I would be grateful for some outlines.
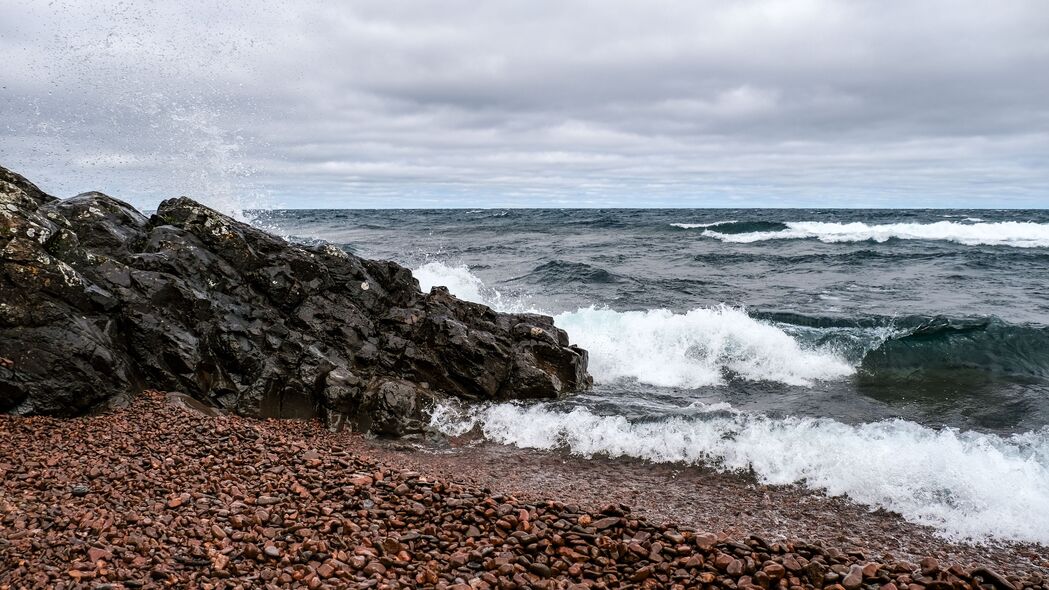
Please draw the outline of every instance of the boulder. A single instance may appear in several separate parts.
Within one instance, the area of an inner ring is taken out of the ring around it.
[[[498,313],[485,306],[460,300],[440,286],[424,294],[408,269],[389,261],[365,260],[332,245],[312,246],[293,244],[184,197],[167,200],[148,218],[124,202],[94,191],[59,201],[20,176],[0,167],[0,412],[70,416],[85,413],[111,399],[148,388],[181,391],[198,400],[245,416],[325,419],[331,427],[349,426],[381,434],[400,435],[424,430],[426,411],[443,398],[470,401],[555,398],[589,387],[586,351],[569,344],[568,335],[544,315]]]

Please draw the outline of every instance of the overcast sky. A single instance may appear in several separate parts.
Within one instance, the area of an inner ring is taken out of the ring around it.
[[[1049,4],[1043,0],[843,1],[520,1],[365,2],[61,1],[0,0],[0,164],[21,172],[60,197],[95,188],[148,208],[168,196],[187,194],[224,207],[263,204],[293,207],[617,206],[844,206],[1049,207]]]

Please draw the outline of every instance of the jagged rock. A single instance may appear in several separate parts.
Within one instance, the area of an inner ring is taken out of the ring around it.
[[[425,411],[435,401],[450,397],[471,401],[552,398],[590,386],[586,352],[569,344],[567,334],[542,314],[499,314],[482,305],[461,301],[439,286],[426,295],[408,270],[392,262],[365,260],[330,245],[315,247],[294,245],[183,197],[164,201],[149,219],[128,204],[100,193],[87,193],[62,201],[49,196],[20,176],[0,167],[0,410],[26,414],[77,415],[110,399],[148,387],[184,392],[197,399],[243,415],[303,418],[322,416],[333,427],[348,424],[377,433],[400,434],[422,430]]]

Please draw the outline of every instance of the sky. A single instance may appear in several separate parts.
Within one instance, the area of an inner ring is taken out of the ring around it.
[[[906,0],[457,1],[272,2],[0,0],[0,164],[20,172],[59,197],[97,189],[148,210],[164,198],[185,194],[227,210],[265,206],[300,208],[443,207],[1049,207],[1049,4],[1041,0]]]

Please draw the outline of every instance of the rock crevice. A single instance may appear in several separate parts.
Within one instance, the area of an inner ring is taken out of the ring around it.
[[[454,398],[471,401],[552,398],[588,387],[587,357],[549,317],[535,314],[504,314],[454,297],[442,287],[423,294],[409,270],[393,262],[362,259],[333,246],[294,245],[184,197],[167,200],[148,218],[124,202],[94,191],[63,200],[53,198],[19,175],[0,167],[0,411],[66,416],[84,413],[114,397],[149,387],[179,391],[241,415],[265,417],[324,418],[331,427],[351,426],[376,433],[398,435],[422,430],[426,409],[439,399]]]

